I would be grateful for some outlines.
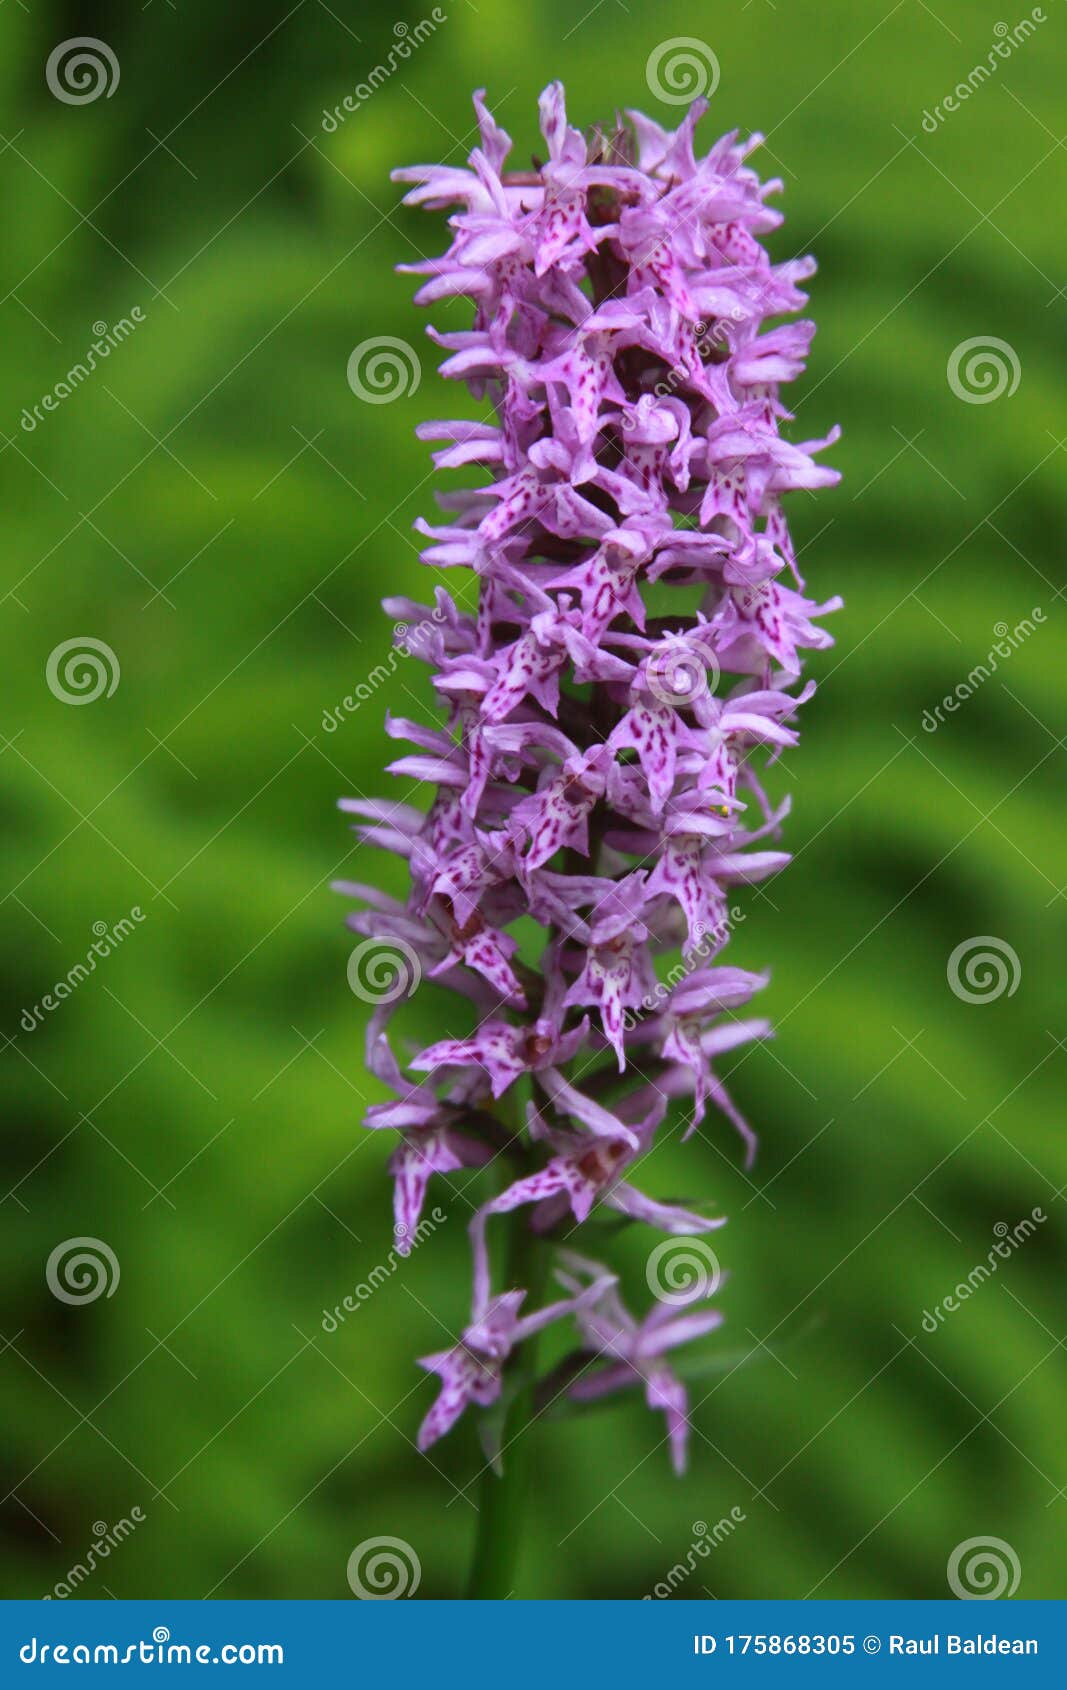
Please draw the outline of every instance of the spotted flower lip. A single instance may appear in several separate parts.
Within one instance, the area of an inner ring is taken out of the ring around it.
[[[744,1013],[769,976],[724,962],[737,890],[782,871],[789,859],[778,843],[790,805],[766,792],[766,772],[797,744],[805,654],[832,644],[820,620],[841,601],[807,597],[783,507],[790,491],[829,488],[839,477],[817,459],[838,432],[796,444],[781,390],[803,371],[815,328],[802,311],[811,259],[773,263],[762,241],[782,220],[748,158],[761,140],[727,133],[700,157],[694,135],[707,102],[696,101],[674,131],[635,111],[587,138],[569,123],[562,86],[553,82],[539,100],[545,160],[509,171],[510,140],[477,92],[478,142],[465,167],[425,164],[396,171],[408,205],[448,212],[449,246],[441,256],[400,267],[419,277],[418,302],[469,301],[469,327],[429,328],[446,379],[461,381],[486,408],[481,418],[421,422],[440,472],[467,472],[471,484],[439,494],[440,516],[416,523],[429,569],[473,573],[475,608],[437,582],[431,607],[393,596],[386,611],[426,630],[410,654],[429,663],[442,718],[437,725],[389,716],[401,800],[345,799],[361,841],[407,860],[411,890],[402,902],[360,882],[340,884],[362,907],[347,919],[355,931],[401,953],[428,991],[444,992],[431,1043],[393,1045],[394,991],[375,1007],[368,1032],[368,1067],[390,1095],[368,1110],[367,1127],[392,1132],[397,1235],[414,1235],[430,1183],[503,1161],[505,1183],[472,1214],[473,1290],[470,1321],[454,1346],[421,1362],[442,1384],[418,1438],[426,1449],[472,1406],[494,1403],[517,1348],[544,1326],[574,1319],[586,1359],[569,1392],[587,1400],[636,1384],[665,1419],[675,1468],[684,1466],[689,1406],[666,1353],[719,1325],[715,1308],[627,1310],[611,1270],[568,1252],[559,1273],[566,1297],[531,1311],[496,1253],[505,1228],[529,1228],[547,1253],[577,1230],[583,1246],[607,1213],[670,1235],[699,1235],[723,1224],[711,1201],[661,1202],[638,1189],[666,1139],[733,1128],[750,1164],[757,1140],[715,1069],[727,1053],[771,1036],[768,1020]],[[432,791],[426,810],[408,801],[418,784]]]

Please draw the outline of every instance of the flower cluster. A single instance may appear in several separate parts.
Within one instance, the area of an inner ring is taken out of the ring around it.
[[[837,481],[813,456],[837,437],[795,445],[782,438],[780,387],[802,370],[814,325],[762,326],[803,306],[810,259],[773,264],[759,238],[781,221],[746,157],[759,140],[726,135],[701,159],[693,152],[699,100],[673,133],[640,114],[587,138],[568,125],[561,85],[551,84],[539,102],[547,159],[525,172],[504,169],[511,143],[477,94],[480,141],[465,168],[427,166],[396,172],[411,188],[405,203],[455,210],[445,256],[406,268],[426,277],[418,301],[473,300],[473,328],[429,335],[447,352],[441,371],[490,401],[491,420],[424,424],[439,470],[474,465],[480,485],[438,496],[449,522],[419,525],[431,569],[468,568],[478,578],[477,612],[468,614],[439,586],[435,609],[387,598],[389,614],[433,623],[427,650],[448,725],[389,719],[386,731],[414,747],[391,771],[437,788],[427,813],[401,803],[347,800],[364,839],[410,860],[411,894],[404,905],[367,886],[342,885],[366,905],[349,923],[416,960],[418,974],[458,993],[457,1029],[400,1063],[385,1031],[396,1002],[377,1007],[368,1032],[368,1064],[394,1097],[370,1110],[366,1125],[398,1134],[392,1165],[398,1232],[415,1231],[430,1177],[500,1159],[517,1176],[474,1215],[472,1319],[455,1348],[424,1360],[442,1386],[419,1436],[425,1449],[470,1405],[496,1401],[506,1361],[532,1331],[572,1315],[584,1354],[565,1388],[581,1399],[636,1384],[666,1417],[676,1467],[684,1462],[687,1400],[665,1352],[718,1324],[717,1311],[659,1305],[641,1322],[624,1310],[613,1274],[582,1257],[566,1256],[557,1274],[566,1297],[524,1314],[525,1288],[494,1279],[494,1218],[516,1210],[535,1233],[563,1238],[603,1206],[669,1234],[699,1234],[723,1219],[651,1199],[630,1181],[678,1099],[682,1134],[696,1130],[712,1105],[737,1127],[750,1160],[755,1142],[714,1068],[721,1053],[770,1033],[766,1021],[736,1016],[767,978],[717,961],[728,936],[730,888],[766,878],[789,860],[774,844],[787,806],[771,804],[756,769],[796,743],[802,652],[832,643],[814,619],[840,603],[813,604],[802,592],[781,495]]]

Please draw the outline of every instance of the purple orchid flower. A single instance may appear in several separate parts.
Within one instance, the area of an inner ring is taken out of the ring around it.
[[[571,1398],[589,1402],[621,1390],[643,1385],[648,1406],[665,1414],[672,1464],[678,1474],[685,1470],[689,1427],[687,1390],[663,1358],[668,1351],[716,1329],[723,1321],[719,1310],[696,1311],[697,1295],[684,1307],[695,1312],[682,1312],[676,1304],[659,1303],[639,1322],[625,1309],[614,1281],[604,1282],[602,1271],[595,1264],[566,1252],[557,1279],[576,1297],[575,1318],[586,1348],[597,1358],[597,1365],[579,1375],[568,1388]],[[590,1281],[583,1298],[582,1277]]]
[[[547,1252],[606,1210],[670,1236],[704,1234],[723,1217],[645,1195],[634,1183],[670,1132],[710,1131],[709,1108],[737,1130],[750,1163],[757,1141],[714,1068],[724,1053],[771,1035],[768,1021],[739,1015],[768,977],[718,960],[730,936],[732,889],[766,879],[790,860],[777,844],[789,806],[767,796],[764,772],[797,743],[796,715],[815,688],[802,682],[803,654],[832,643],[818,620],[841,603],[807,598],[782,506],[786,493],[827,487],[839,478],[815,459],[838,435],[793,444],[781,389],[804,369],[814,324],[776,321],[803,308],[810,259],[773,264],[761,239],[781,222],[747,157],[760,141],[726,134],[701,158],[694,149],[699,100],[673,132],[638,113],[587,139],[568,124],[562,87],[554,82],[540,98],[546,162],[509,173],[510,140],[476,93],[480,141],[465,167],[425,165],[397,172],[409,204],[449,211],[450,246],[442,256],[403,267],[422,277],[418,301],[470,300],[471,326],[429,334],[445,355],[440,371],[488,402],[484,418],[420,424],[439,470],[472,469],[477,484],[439,496],[446,520],[416,522],[431,569],[473,571],[478,605],[467,611],[440,585],[432,607],[390,597],[386,610],[424,631],[410,652],[430,665],[443,719],[435,726],[389,717],[386,732],[407,745],[391,772],[432,788],[429,806],[346,799],[362,841],[407,859],[411,893],[402,902],[364,885],[340,886],[363,904],[349,925],[404,958],[409,972],[450,994],[435,1041],[419,1049],[390,1042],[400,994],[383,993],[368,1029],[368,1066],[392,1096],[369,1109],[367,1126],[392,1131],[397,1232],[412,1237],[431,1181],[506,1158],[507,1178],[474,1212],[472,1316],[456,1346],[421,1362],[442,1384],[418,1439],[426,1449],[472,1405],[484,1408],[501,1397],[505,1369],[527,1337],[569,1316],[577,1322],[587,1361],[566,1389],[584,1401],[636,1384],[666,1419],[674,1466],[683,1468],[688,1424],[685,1390],[664,1357],[719,1325],[719,1311],[660,1302],[640,1320],[625,1310],[610,1270],[568,1254],[559,1278],[569,1296],[523,1315],[527,1290],[493,1255],[505,1228]],[[659,614],[668,587],[691,609]]]
[[[546,1232],[569,1212],[579,1225],[586,1220],[597,1201],[633,1220],[642,1221],[670,1234],[692,1235],[716,1229],[725,1223],[725,1217],[705,1217],[679,1206],[655,1201],[622,1178],[626,1170],[649,1150],[666,1111],[667,1097],[650,1087],[626,1100],[629,1112],[648,1106],[644,1117],[631,1126],[579,1092],[554,1070],[545,1074],[543,1088],[557,1114],[581,1124],[585,1133],[561,1130],[549,1124],[531,1103],[527,1120],[531,1141],[547,1143],[555,1153],[544,1166],[516,1181],[477,1211],[470,1225],[474,1259],[474,1308],[486,1308],[490,1299],[490,1268],[487,1244],[487,1224],[491,1216],[508,1213],[526,1205],[534,1205],[530,1223],[534,1231]]]
[[[514,1350],[526,1339],[567,1314],[576,1314],[606,1292],[613,1278],[602,1270],[595,1270],[586,1286],[575,1284],[573,1294],[524,1317],[518,1314],[527,1292],[518,1289],[500,1295],[475,1314],[455,1347],[420,1359],[419,1365],[441,1378],[440,1394],[419,1428],[417,1446],[422,1452],[447,1433],[470,1403],[488,1408],[501,1392],[503,1367]]]
[[[368,1058],[368,1067],[398,1093],[395,1101],[370,1107],[364,1123],[368,1128],[395,1130],[401,1138],[388,1163],[394,1179],[394,1229],[397,1254],[407,1255],[418,1228],[431,1176],[483,1165],[495,1154],[490,1145],[463,1128],[472,1094],[472,1075],[463,1076],[451,1099],[441,1099],[429,1088],[404,1081],[384,1033],[379,1036]]]

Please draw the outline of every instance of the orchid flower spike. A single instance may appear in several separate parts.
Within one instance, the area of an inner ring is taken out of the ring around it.
[[[417,523],[431,570],[473,572],[476,605],[437,586],[432,606],[390,597],[385,609],[403,620],[404,651],[430,664],[442,715],[436,725],[389,718],[386,732],[411,746],[391,771],[430,788],[429,806],[349,799],[361,840],[408,859],[411,889],[401,902],[368,885],[342,885],[361,905],[349,925],[395,957],[406,987],[429,982],[449,995],[434,1017],[440,1035],[422,1049],[390,1039],[390,1020],[409,994],[389,979],[373,998],[367,1065],[391,1096],[370,1109],[367,1126],[393,1134],[396,1230],[411,1248],[429,1185],[489,1164],[508,1174],[472,1217],[472,1316],[454,1346],[421,1362],[442,1384],[418,1438],[426,1449],[471,1406],[491,1406],[520,1345],[545,1326],[576,1322],[584,1366],[567,1391],[586,1400],[635,1384],[665,1417],[674,1466],[684,1466],[689,1407],[666,1353],[713,1330],[721,1314],[666,1298],[641,1318],[628,1313],[610,1268],[571,1256],[561,1269],[566,1298],[542,1305],[495,1255],[507,1229],[530,1229],[536,1251],[606,1231],[604,1217],[692,1238],[723,1223],[707,1197],[685,1206],[646,1196],[633,1179],[654,1171],[657,1146],[723,1119],[751,1161],[756,1140],[716,1069],[727,1051],[771,1034],[767,1020],[741,1014],[768,977],[719,960],[730,937],[736,888],[778,873],[789,859],[777,844],[788,806],[766,795],[763,772],[796,744],[805,652],[832,644],[819,619],[841,603],[804,595],[782,497],[839,479],[817,456],[838,437],[789,442],[782,388],[802,371],[815,325],[798,319],[812,260],[772,262],[762,241],[782,220],[747,158],[761,138],[726,134],[701,158],[694,149],[700,99],[673,132],[637,112],[587,139],[568,123],[562,86],[552,83],[539,102],[546,157],[531,170],[507,170],[511,141],[476,93],[480,141],[465,167],[426,165],[398,171],[409,205],[449,211],[450,246],[441,257],[403,267],[422,277],[418,302],[471,301],[471,327],[428,334],[444,355],[440,370],[486,403],[483,419],[425,423],[439,471],[471,467],[475,485],[439,496],[447,518]]]

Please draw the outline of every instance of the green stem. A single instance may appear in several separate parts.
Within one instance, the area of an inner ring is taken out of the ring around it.
[[[528,1338],[515,1353],[511,1365],[522,1372],[524,1382],[509,1407],[501,1432],[502,1470],[499,1474],[490,1465],[482,1472],[478,1494],[478,1523],[468,1595],[470,1599],[504,1599],[514,1594],[525,1530],[524,1509],[528,1489],[534,1416],[534,1396],[538,1335]],[[507,1264],[507,1288],[528,1287],[528,1304],[536,1307],[542,1289],[546,1262],[546,1245],[530,1230],[528,1218],[519,1210],[512,1215]]]

